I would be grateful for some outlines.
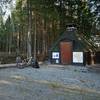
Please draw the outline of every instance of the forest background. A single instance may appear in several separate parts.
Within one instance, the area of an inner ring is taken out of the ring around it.
[[[16,6],[14,9],[11,5],[10,8],[12,12],[4,23],[3,19],[3,15],[5,14],[2,10],[2,6],[0,7],[1,11],[0,20],[0,56],[5,59],[10,56],[10,57],[14,58],[18,55],[20,55],[23,57],[28,57],[33,56],[38,58],[38,60],[42,60],[42,61],[48,58],[49,51],[52,46],[55,42],[63,33],[66,29],[66,25],[73,24],[77,27],[77,32],[78,36],[82,37],[89,43],[91,43],[92,47],[100,48],[93,43],[95,39],[91,38],[94,35],[100,35],[100,1],[98,0],[16,0]],[[4,1],[6,2],[2,1],[1,4],[9,3],[13,0],[6,0]]]

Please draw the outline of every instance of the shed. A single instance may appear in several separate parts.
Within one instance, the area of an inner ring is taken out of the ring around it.
[[[82,40],[76,35],[77,33],[77,29],[74,27],[68,27],[66,30],[57,40],[52,46],[50,50],[50,59],[51,63],[66,64],[73,64],[74,60],[74,59],[74,57],[78,56],[78,58],[75,58],[76,59],[78,60],[75,62],[81,64],[85,63],[84,62],[84,50],[85,46]],[[82,58],[80,58],[81,55]],[[79,62],[77,62],[78,61],[79,59]]]

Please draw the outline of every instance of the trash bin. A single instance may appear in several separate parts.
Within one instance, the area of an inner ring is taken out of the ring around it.
[[[40,68],[37,60],[33,58],[31,60],[31,66],[34,68]]]

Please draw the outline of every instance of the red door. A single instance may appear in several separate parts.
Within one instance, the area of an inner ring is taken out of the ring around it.
[[[61,63],[64,64],[71,64],[72,60],[72,42],[61,42],[60,45],[61,59]]]

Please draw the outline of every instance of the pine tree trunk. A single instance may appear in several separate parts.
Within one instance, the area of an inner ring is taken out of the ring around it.
[[[31,45],[31,32],[32,22],[31,24],[32,20],[32,16],[31,5],[30,0],[27,0],[28,13],[28,28],[27,41],[27,56],[28,58],[32,56]]]
[[[34,30],[35,28],[34,35],[34,58],[35,60],[37,55],[36,48],[36,43],[37,45],[36,40],[37,36],[36,35],[36,31],[37,27],[36,22],[36,16],[35,14],[35,19],[34,24],[35,22],[35,26]]]

